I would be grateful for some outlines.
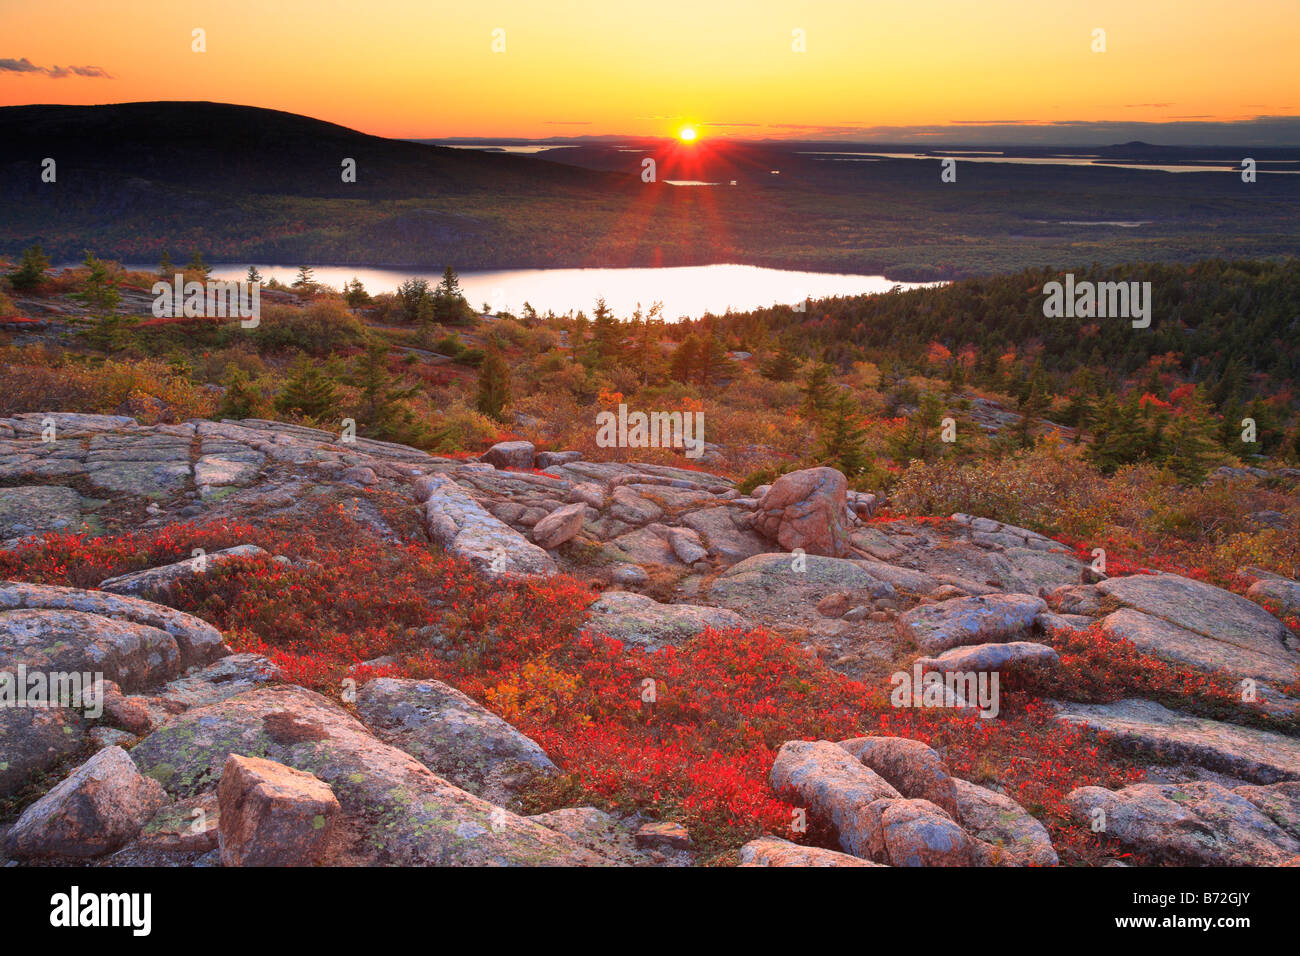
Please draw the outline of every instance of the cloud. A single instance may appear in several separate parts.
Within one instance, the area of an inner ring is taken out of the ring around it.
[[[24,57],[19,59],[7,58],[0,58],[0,72],[19,73],[39,73],[51,78],[60,79],[72,76],[109,79],[114,78],[101,67],[93,66],[43,67],[33,64],[28,58]]]

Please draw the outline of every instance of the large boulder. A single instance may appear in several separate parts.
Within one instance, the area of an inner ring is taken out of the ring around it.
[[[1290,616],[1300,615],[1300,582],[1267,572],[1254,571],[1258,577],[1245,594],[1250,600],[1272,609],[1277,615]]]
[[[935,657],[919,657],[915,663],[920,666],[923,672],[936,671],[943,673],[971,673],[999,671],[1007,667],[1029,664],[1054,665],[1060,661],[1056,649],[1039,643],[1020,641],[961,646],[949,649]]]
[[[587,507],[582,501],[557,508],[533,526],[532,534],[535,542],[544,549],[551,550],[571,539],[582,530]]]
[[[941,652],[957,646],[1008,641],[1027,631],[1046,608],[1046,603],[1040,598],[1026,594],[992,594],[979,596],[953,599],[930,605],[920,605],[899,616],[896,621],[896,629],[902,637],[913,640],[921,651],[928,653]]]
[[[921,741],[897,737],[861,737],[843,741],[838,744],[883,778],[903,796],[927,800],[941,808],[950,815],[956,817],[958,810],[955,786],[947,767],[938,753]]]
[[[217,629],[201,619],[165,606],[136,598],[68,587],[7,581],[0,584],[0,612],[19,609],[61,611],[75,611],[110,619],[128,622],[164,631],[174,639],[182,668],[205,664],[230,653]]]
[[[537,743],[457,689],[434,680],[380,678],[366,682],[357,693],[357,711],[365,725],[381,739],[414,756],[435,773],[459,787],[492,803],[503,804],[521,787],[541,776],[557,775],[560,771]]]
[[[142,775],[128,753],[120,747],[110,746],[99,751],[25,811],[5,837],[6,854],[18,858],[89,858],[115,850],[131,840],[168,800],[165,792],[157,782]]]
[[[974,844],[968,834],[941,808],[926,799],[908,799],[886,800],[880,816],[880,827],[889,863],[895,867],[968,866],[973,862]]]
[[[519,440],[495,443],[480,457],[481,461],[491,464],[496,468],[501,469],[513,468],[526,470],[534,468],[535,446],[530,442]]]
[[[1129,641],[1144,653],[1167,660],[1209,671],[1223,669],[1235,677],[1289,683],[1297,677],[1296,661],[1300,659],[1280,643],[1265,641],[1250,641],[1248,646],[1215,639],[1159,617],[1129,608],[1121,608],[1101,619],[1102,633],[1111,639]]]
[[[223,866],[310,866],[321,862],[329,849],[340,807],[329,786],[310,774],[266,759],[231,754],[225,762],[218,790],[219,818],[219,848]]]
[[[956,792],[957,810],[955,817],[975,840],[975,863],[982,866],[1056,866],[1059,860],[1046,827],[1031,815],[1016,801],[1005,795],[958,778],[953,778]]]
[[[801,549],[808,554],[842,558],[850,553],[846,497],[847,484],[844,474],[826,466],[787,473],[778,478],[760,500],[751,521],[755,530],[789,550]]]

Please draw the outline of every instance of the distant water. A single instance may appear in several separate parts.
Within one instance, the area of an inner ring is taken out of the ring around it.
[[[793,305],[806,299],[888,292],[896,286],[907,290],[928,284],[895,282],[880,275],[848,275],[780,270],[741,265],[711,265],[694,267],[507,270],[459,273],[460,283],[470,304],[477,310],[486,302],[495,310],[520,314],[525,300],[543,315],[547,310],[562,314],[583,309],[589,316],[597,298],[602,297],[618,317],[628,318],[639,305],[645,312],[656,300],[664,303],[664,318],[698,317],[707,312],[743,311],[780,304]],[[315,280],[338,289],[356,276],[370,293],[392,292],[405,280],[417,274],[433,284],[441,279],[441,273],[366,268],[314,267]],[[298,266],[258,264],[257,268],[266,281],[273,277],[287,284],[294,280]],[[219,279],[245,278],[248,265],[215,263],[212,274]],[[151,270],[157,266],[132,264],[131,268]]]

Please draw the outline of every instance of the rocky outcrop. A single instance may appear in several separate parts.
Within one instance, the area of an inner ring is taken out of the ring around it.
[[[236,546],[178,562],[105,579],[99,586],[100,590],[111,593],[148,599],[165,603],[176,587],[215,567],[234,559],[266,556],[267,552],[258,546],[249,544]]]
[[[330,786],[341,806],[340,831],[349,835],[338,851],[347,862],[374,865],[586,865],[607,863],[604,858],[556,832],[493,805],[446,781],[412,756],[375,738],[361,723],[318,694],[295,686],[277,685],[245,692],[218,703],[190,709],[141,741],[131,753],[144,772],[158,781],[177,800],[215,789],[229,753],[252,754],[313,774]]]
[[[454,481],[441,474],[431,474],[416,482],[417,497],[423,506],[427,531],[432,539],[449,553],[471,562],[483,573],[492,576],[525,576],[548,575],[558,572],[555,563],[545,551],[487,512],[473,497]]]
[[[934,657],[919,657],[915,663],[920,666],[923,672],[936,671],[943,673],[959,672],[963,673],[999,671],[1003,668],[1029,664],[1050,666],[1060,662],[1057,650],[1035,642],[1013,641],[1014,642],[971,645],[953,648]]]
[[[739,865],[746,867],[845,867],[878,866],[882,865],[847,854],[816,847],[802,846],[777,837],[765,836],[745,844],[739,851]]]
[[[1132,610],[1120,618],[1108,618],[1108,629],[1137,642],[1139,647],[1161,656],[1202,667],[1227,667],[1231,673],[1289,682],[1300,677],[1300,656],[1284,645],[1288,632],[1280,621],[1253,601],[1211,585],[1173,574],[1155,574],[1110,578],[1096,585],[1102,594]]]

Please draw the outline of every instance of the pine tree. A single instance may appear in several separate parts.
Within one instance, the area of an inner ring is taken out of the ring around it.
[[[18,291],[28,291],[36,288],[45,281],[45,276],[50,264],[40,245],[36,244],[23,252],[18,268],[8,276],[14,289]]]
[[[314,270],[306,266],[300,266],[296,276],[295,280],[292,284],[293,288],[306,292],[313,291],[315,286],[314,277]]]
[[[248,270],[246,281],[250,284],[259,284],[263,281],[263,277],[255,266],[250,266]]]
[[[186,271],[194,273],[199,275],[204,282],[211,276],[211,268],[205,261],[200,251],[195,251],[186,267]]]
[[[125,345],[129,327],[135,320],[131,317],[120,315],[117,310],[121,297],[113,281],[106,264],[87,250],[83,264],[90,272],[81,291],[72,296],[85,304],[90,316],[95,322],[88,334],[90,342],[107,353]]]
[[[830,378],[831,368],[824,363],[817,362],[811,365],[806,372],[804,382],[800,389],[803,399],[801,410],[804,417],[810,419],[817,419],[830,408],[834,397]]]
[[[368,437],[404,443],[418,446],[428,440],[428,427],[416,419],[405,401],[417,391],[415,386],[403,388],[395,384],[394,377],[388,367],[389,346],[381,340],[375,340],[358,359],[352,373],[352,384],[361,390],[357,417],[359,425],[363,426]]]
[[[607,306],[603,298],[598,298],[594,309],[592,323],[593,335],[587,364],[591,367],[609,367],[616,360],[622,337],[622,329],[618,320]]]
[[[494,338],[489,338],[479,376],[476,406],[480,412],[498,421],[503,420],[504,410],[511,400],[509,367]]]
[[[261,394],[246,372],[237,365],[230,363],[225,367],[224,378],[225,390],[216,412],[216,418],[237,420],[262,417],[264,402]]]
[[[1178,413],[1174,415],[1164,436],[1163,449],[1164,464],[1183,482],[1189,484],[1199,483],[1204,478],[1215,451],[1215,445],[1212,435],[1213,424],[1208,403],[1199,386],[1183,403]]]
[[[467,324],[473,320],[474,315],[460,287],[457,274],[453,267],[449,265],[445,268],[443,278],[433,292],[433,319],[440,324],[448,325]]]
[[[344,286],[344,297],[348,304],[352,308],[357,308],[371,302],[371,297],[366,291],[361,281],[355,277]]]
[[[678,382],[688,383],[698,367],[699,361],[699,355],[702,344],[696,334],[692,332],[676,347],[671,356],[669,364],[671,377]]]
[[[820,441],[817,452],[819,460],[832,465],[851,478],[865,471],[869,463],[869,458],[865,448],[866,432],[861,425],[861,413],[849,389],[841,389],[824,415],[820,431]]]
[[[338,397],[335,382],[317,365],[303,354],[291,367],[290,376],[275,401],[276,410],[283,413],[297,413],[309,419],[320,421],[338,417]]]
[[[639,306],[632,319],[631,328],[633,339],[632,351],[630,357],[632,365],[639,373],[643,387],[649,384],[651,377],[658,374],[662,361],[662,354],[659,347],[663,335],[662,304],[656,302],[645,317],[642,317]]]
[[[169,281],[173,279],[176,271],[174,264],[168,252],[164,249],[159,266],[158,273],[161,278]]]
[[[773,381],[784,382],[792,381],[797,371],[798,365],[797,359],[793,353],[788,347],[782,346],[774,355],[760,364],[760,375]]]
[[[732,373],[734,364],[728,355],[726,347],[720,338],[713,330],[709,330],[700,341],[696,354],[696,363],[700,376],[700,384],[702,388],[709,388]]]

